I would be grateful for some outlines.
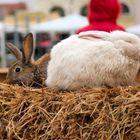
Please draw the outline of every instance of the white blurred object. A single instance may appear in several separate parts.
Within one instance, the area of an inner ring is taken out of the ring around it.
[[[45,32],[43,31],[52,32],[68,32],[72,33],[79,29],[80,28],[86,26],[88,23],[88,21],[86,17],[76,14],[71,15],[67,16],[57,19],[56,19],[52,21],[41,23],[36,25],[31,28],[32,31],[35,32]]]
[[[140,36],[140,24],[136,25],[130,27],[126,29],[127,32],[135,34],[139,36]]]
[[[15,3],[19,3],[24,1],[22,0],[0,0],[0,4],[4,4]]]

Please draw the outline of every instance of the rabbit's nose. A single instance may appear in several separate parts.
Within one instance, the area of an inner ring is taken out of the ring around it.
[[[5,83],[10,84],[12,84],[12,79],[10,79],[7,75],[5,82]]]

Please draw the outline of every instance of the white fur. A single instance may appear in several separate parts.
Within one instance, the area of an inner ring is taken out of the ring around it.
[[[66,89],[71,90],[78,89],[82,87],[87,87],[112,86],[110,87],[117,86],[125,86],[134,84],[134,80],[139,69],[140,65],[140,38],[135,35],[121,31],[116,31],[109,33],[98,31],[91,31],[87,32],[83,32],[78,35],[73,35],[54,46],[51,52],[51,59],[48,65],[47,74],[47,78],[46,83],[48,87],[60,89]],[[96,36],[95,38],[90,37],[92,36]]]

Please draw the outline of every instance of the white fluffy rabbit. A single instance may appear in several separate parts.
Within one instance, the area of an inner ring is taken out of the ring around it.
[[[135,79],[140,67],[140,38],[133,34],[121,31],[115,31],[110,33],[99,31],[87,31],[77,35],[73,35],[55,45],[51,51],[50,58],[51,56],[47,69],[47,78],[46,83],[48,87],[59,89],[75,90],[84,87],[94,87],[107,86],[111,87],[118,86],[124,86],[131,85],[135,84]]]

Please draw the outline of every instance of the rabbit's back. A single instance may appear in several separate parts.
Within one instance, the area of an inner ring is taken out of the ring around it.
[[[111,41],[107,40],[98,39],[92,40],[88,40],[79,38],[77,35],[73,35],[54,46],[51,52],[51,59],[48,65],[47,73],[48,77],[46,82],[48,87],[53,87],[61,89],[77,89],[83,87],[105,86],[109,86],[128,85],[132,84],[137,73],[139,68],[139,61],[136,61],[132,59],[130,59],[122,53],[124,51],[121,49],[117,49],[116,44]]]

